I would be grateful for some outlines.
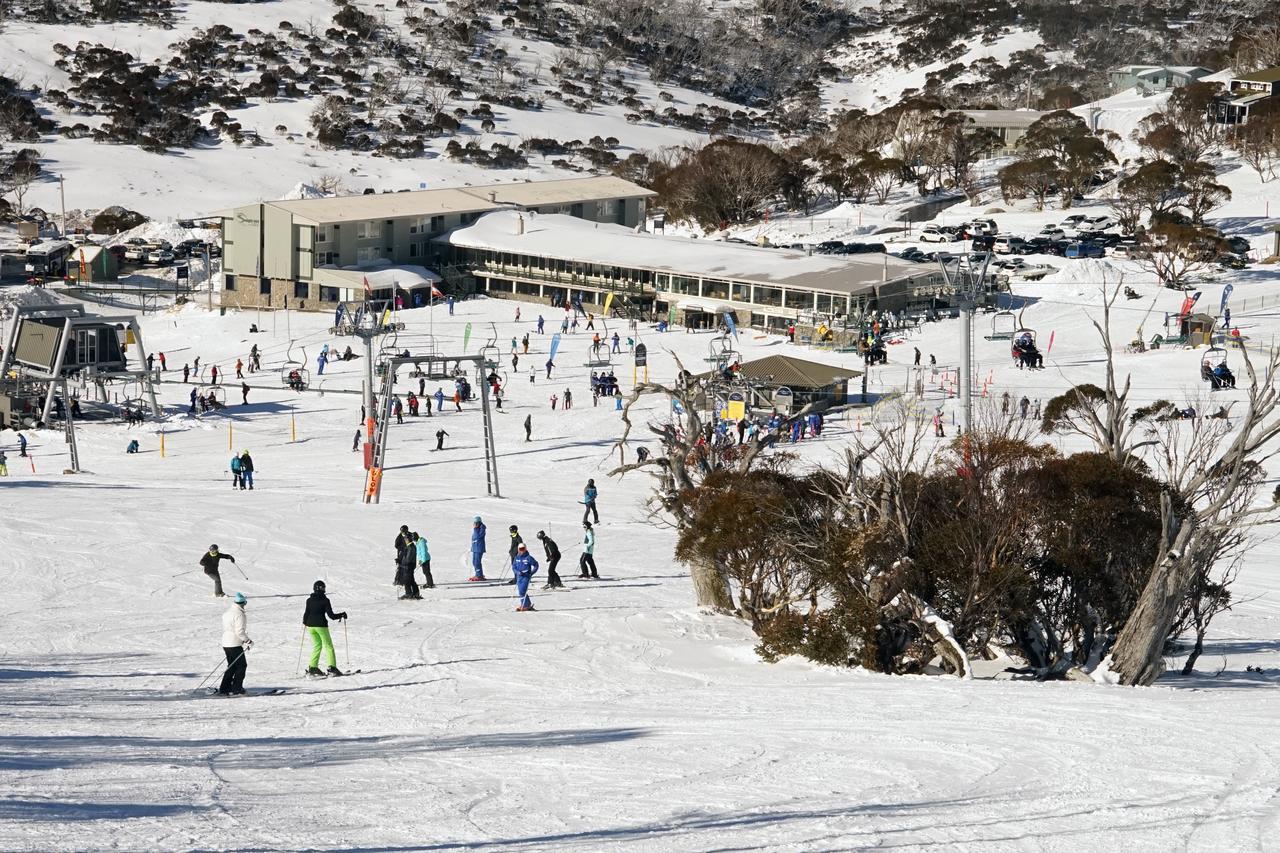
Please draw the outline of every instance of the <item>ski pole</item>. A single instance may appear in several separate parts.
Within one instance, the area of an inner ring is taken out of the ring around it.
[[[300,669],[303,652],[305,644],[306,630],[305,625],[300,636],[300,644],[298,657],[296,666],[295,667],[295,675],[300,674]]]
[[[197,686],[196,691],[203,687],[206,682],[222,667],[223,663],[219,663],[219,665]],[[239,662],[245,655],[245,651],[242,647],[240,654],[232,661],[226,665],[230,666]]]
[[[344,652],[348,669],[350,671],[349,646],[347,628],[347,619],[343,618],[344,634]]]
[[[247,574],[238,566],[238,563],[233,562],[233,564],[246,580],[248,580]]]
[[[182,576],[196,572],[202,569],[195,569],[193,570],[186,571],[170,576],[174,578]]]
[[[220,660],[213,670],[202,680],[195,690],[201,689],[206,682],[225,664],[225,660]]]

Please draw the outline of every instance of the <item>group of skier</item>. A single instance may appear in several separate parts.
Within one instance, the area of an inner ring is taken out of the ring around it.
[[[327,620],[345,621],[348,616],[346,611],[335,613],[327,596],[325,582],[317,579],[305,605],[302,622],[304,635],[311,635],[312,649],[306,672],[308,676],[344,676],[336,664],[336,655]],[[247,671],[247,654],[254,644],[248,635],[247,598],[242,592],[236,592],[229,607],[223,614],[221,644],[226,660],[226,668],[217,691],[220,696],[245,695],[244,681]],[[318,669],[322,654],[326,657],[327,670]],[[212,546],[211,553],[216,553],[216,546]]]

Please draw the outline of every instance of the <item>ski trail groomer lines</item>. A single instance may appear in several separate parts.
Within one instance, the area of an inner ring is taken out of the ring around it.
[[[343,674],[336,666],[336,655],[330,635],[327,619],[347,620],[347,612],[334,613],[326,593],[326,584],[318,579],[313,585],[313,591],[306,602],[303,623],[312,639],[312,651],[307,672],[309,676],[321,676],[327,674],[318,669],[321,652],[326,652],[328,666],[327,675],[339,676]]]

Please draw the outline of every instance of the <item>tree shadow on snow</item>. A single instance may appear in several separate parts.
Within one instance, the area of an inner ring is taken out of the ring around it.
[[[209,811],[213,806],[199,806],[191,804],[123,803],[99,803],[39,800],[25,800],[0,798],[0,821],[11,821],[30,822],[34,821],[65,822],[138,819],[143,818],[165,818],[188,813]]]

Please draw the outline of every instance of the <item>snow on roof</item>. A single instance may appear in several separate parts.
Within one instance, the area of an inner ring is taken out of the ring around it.
[[[500,210],[480,217],[476,222],[436,238],[437,242],[474,249],[487,249],[585,263],[670,272],[678,274],[818,289],[841,293],[861,292],[883,281],[930,273],[929,268],[880,253],[852,255],[809,255],[804,252],[690,238],[659,236],[615,225],[597,223],[565,215],[541,215]],[[519,234],[519,216],[524,218],[523,234]]]
[[[442,281],[441,277],[432,271],[418,265],[385,265],[363,269],[355,266],[339,268],[321,267],[316,269],[317,279],[323,282],[331,282],[337,286],[362,286],[366,277],[371,288],[378,289],[389,288],[393,286],[409,289]]]
[[[408,192],[380,193],[337,197],[286,199],[267,203],[292,213],[296,218],[317,224],[486,211],[508,205],[534,206],[608,199],[650,197],[653,192],[630,182],[611,176],[585,178],[412,191]]]
[[[1036,121],[1047,114],[1047,112],[1028,110],[962,110],[956,111],[971,118],[978,126],[1029,127]]]

